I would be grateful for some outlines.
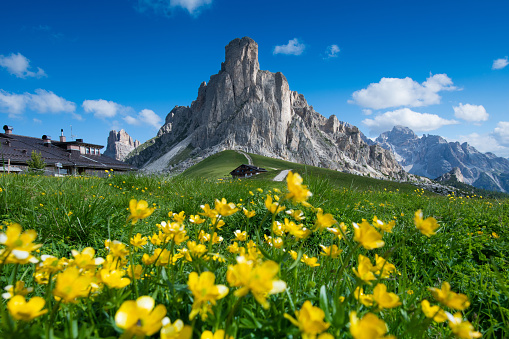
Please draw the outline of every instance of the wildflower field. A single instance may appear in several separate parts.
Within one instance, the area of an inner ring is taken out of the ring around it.
[[[181,177],[172,178],[110,174],[107,178],[84,177],[59,178],[21,175],[0,175],[0,287],[3,293],[0,308],[0,338],[307,338],[509,338],[509,201],[479,197],[437,196],[418,189],[399,188],[339,187],[325,179],[291,173],[284,183],[253,179],[206,181]]]

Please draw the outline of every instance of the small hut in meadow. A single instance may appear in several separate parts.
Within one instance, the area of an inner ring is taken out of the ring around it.
[[[253,165],[250,165],[242,164],[232,171],[230,173],[234,179],[237,178],[243,178],[250,177],[257,174],[264,172],[268,172],[267,171],[266,169],[257,167]]]

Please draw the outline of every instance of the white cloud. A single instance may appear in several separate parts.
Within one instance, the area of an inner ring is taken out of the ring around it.
[[[497,70],[505,68],[509,63],[508,57],[507,56],[504,58],[500,58],[493,61],[492,68],[493,70]]]
[[[494,138],[498,141],[499,144],[504,146],[509,147],[509,122],[505,121],[500,121],[497,125],[492,134]]]
[[[435,104],[439,104],[441,99],[439,92],[457,90],[452,81],[446,74],[431,75],[424,83],[420,84],[408,77],[404,78],[382,78],[379,83],[371,83],[367,88],[356,91],[352,95],[353,100],[347,101],[361,106],[374,109],[382,109],[392,107],[408,106],[413,107],[420,107]]]
[[[333,58],[338,57],[340,50],[339,46],[334,44],[329,46],[328,46],[326,50],[326,57],[324,58]]]
[[[9,73],[19,78],[35,77],[39,78],[47,76],[43,69],[38,67],[36,72],[29,70],[30,66],[30,61],[26,57],[19,53],[16,54],[12,53],[8,56],[0,55],[0,66],[6,68]]]
[[[475,148],[480,152],[484,153],[489,152],[493,153],[498,156],[509,157],[509,148],[499,144],[495,137],[489,134],[484,134],[472,133],[468,135],[460,135],[458,138],[460,143],[466,142]]]
[[[370,109],[362,109],[363,114],[367,116],[372,115],[373,111]]]
[[[425,132],[437,129],[445,125],[457,124],[457,121],[444,119],[435,114],[415,112],[407,108],[386,112],[371,119],[365,119],[361,122],[369,127],[371,134],[379,134],[386,131],[391,130],[394,126],[399,125],[405,126],[415,131],[421,131]]]
[[[100,118],[111,118],[115,116],[120,112],[126,110],[127,108],[123,106],[112,101],[103,100],[102,98],[97,100],[87,100],[83,101],[82,106],[87,113],[93,113],[95,117]]]
[[[200,13],[202,9],[208,6],[212,3],[212,0],[138,0],[138,4],[137,8],[140,12],[144,12],[148,10],[152,10],[155,14],[170,15],[175,8],[181,8],[187,10],[191,15],[196,16]]]
[[[133,125],[139,126],[146,125],[152,126],[158,129],[161,126],[162,120],[154,111],[148,109],[144,109],[140,111],[136,117],[134,117],[130,115],[124,117],[124,119],[128,124]]]
[[[489,116],[485,109],[482,105],[478,105],[464,104],[460,103],[458,107],[453,107],[455,113],[455,117],[471,122],[487,121]]]
[[[69,113],[74,113],[76,108],[76,104],[72,102],[68,101],[63,98],[58,96],[52,92],[41,89],[35,89],[36,94],[29,94],[28,104],[31,109],[39,113],[47,113],[45,112],[56,113],[64,112]]]
[[[40,119],[34,118],[33,119],[33,123],[38,124],[42,124],[42,121]]]
[[[52,92],[41,89],[36,89],[34,94],[29,93],[19,94],[11,93],[1,90],[0,91],[0,110],[9,114],[9,117],[13,117],[17,115],[22,114],[27,107],[38,113],[48,113],[46,112],[55,113],[71,113],[75,118],[80,119],[80,116],[74,113],[76,108],[75,103],[68,101],[63,98],[58,96]]]
[[[273,54],[277,54],[296,55],[301,55],[305,49],[305,45],[302,43],[296,38],[289,40],[288,44],[284,45],[279,45],[274,48]]]

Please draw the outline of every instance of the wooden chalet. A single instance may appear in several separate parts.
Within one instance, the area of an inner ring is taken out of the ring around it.
[[[62,129],[59,141],[52,141],[50,136],[44,135],[40,138],[17,135],[12,133],[13,127],[5,125],[3,128],[5,133],[0,133],[0,172],[9,173],[16,173],[29,171],[27,162],[31,159],[32,150],[39,153],[46,164],[44,171],[44,175],[54,175],[58,176],[63,175],[105,175],[105,170],[112,170],[116,172],[124,172],[137,170],[136,168],[125,163],[109,157],[101,155],[100,151],[104,146],[84,142],[82,138],[74,141],[67,141]]]
[[[251,165],[249,165],[243,164],[238,167],[229,173],[234,178],[250,177],[257,174],[264,172],[267,172],[267,170],[263,168],[261,168]]]

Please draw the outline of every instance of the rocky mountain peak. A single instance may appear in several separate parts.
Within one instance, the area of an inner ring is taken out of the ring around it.
[[[130,152],[140,145],[140,142],[137,140],[133,140],[132,138],[125,130],[121,129],[118,133],[116,130],[111,130],[108,137],[107,143],[107,147],[103,155],[122,161],[125,159]]]
[[[198,159],[223,150],[238,150],[301,163],[375,177],[401,179],[407,177],[392,154],[379,146],[365,144],[364,137],[356,127],[342,122],[335,116],[327,118],[318,113],[307,102],[303,95],[291,90],[287,80],[281,72],[274,73],[260,69],[258,59],[258,44],[247,36],[230,42],[225,48],[225,59],[218,74],[210,76],[208,83],[202,82],[198,90],[197,98],[188,106],[176,106],[168,115],[152,145],[140,151],[137,155],[130,158],[129,162],[149,172],[172,170],[190,165],[193,159]]]

